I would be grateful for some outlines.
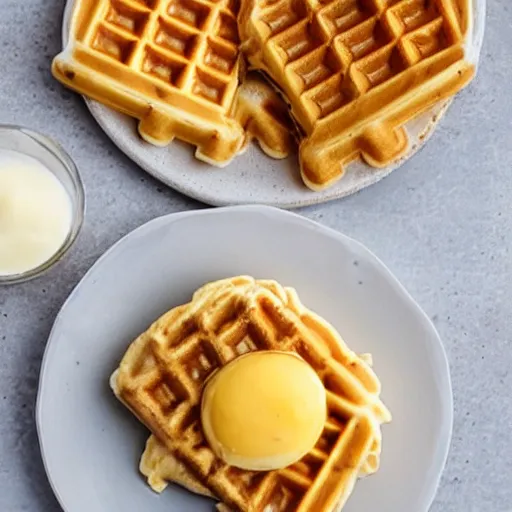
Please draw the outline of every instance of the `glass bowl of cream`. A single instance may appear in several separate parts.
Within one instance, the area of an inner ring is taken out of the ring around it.
[[[0,125],[0,285],[19,283],[37,277],[51,267],[61,259],[75,241],[83,223],[85,208],[85,197],[83,185],[76,166],[67,153],[57,144],[47,137],[26,128],[10,125]]]

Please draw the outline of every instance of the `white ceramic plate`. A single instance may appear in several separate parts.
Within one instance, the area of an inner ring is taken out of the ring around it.
[[[148,433],[114,397],[108,386],[109,377],[132,340],[163,312],[190,299],[194,290],[207,281],[247,273],[258,278],[272,278],[296,288],[305,304],[329,320],[356,352],[371,352],[383,387],[383,399],[393,413],[393,422],[383,427],[382,469],[375,475],[359,482],[345,512],[423,512],[430,506],[445,462],[452,428],[452,396],[447,359],[434,326],[383,264],[360,243],[294,214],[271,208],[247,206],[169,215],[146,224],[121,240],[92,267],[62,308],[50,336],[43,362],[37,406],[37,423],[44,463],[53,488],[65,512],[199,512],[212,510],[212,503],[171,485],[160,497],[150,490],[136,468]]]
[[[225,168],[219,170],[194,159],[192,146],[176,141],[165,148],[157,148],[141,140],[137,134],[136,120],[118,113],[94,101],[85,99],[92,114],[104,131],[120,149],[143,169],[167,185],[191,197],[212,205],[254,204],[258,203],[290,208],[324,202],[352,194],[380,180],[399,167],[422,147],[432,134],[438,122],[449,106],[450,101],[438,105],[406,125],[411,143],[411,150],[401,161],[382,169],[373,169],[359,160],[349,166],[347,173],[340,181],[325,191],[313,192],[305,187],[299,175],[297,159],[295,154],[284,160],[273,160],[267,157],[254,145]],[[486,0],[467,0],[473,3],[473,23],[467,45],[467,59],[477,65],[483,38],[485,20]],[[70,14],[74,0],[68,0],[63,21],[63,41],[67,40]]]

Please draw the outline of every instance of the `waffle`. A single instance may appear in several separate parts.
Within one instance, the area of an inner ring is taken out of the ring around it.
[[[371,459],[375,465],[380,447],[380,423],[390,421],[390,413],[380,400],[380,382],[367,364],[347,348],[332,327],[301,304],[295,291],[271,281],[257,281],[248,277],[237,277],[205,285],[195,293],[191,302],[173,309],[164,315],[132,343],[111,380],[111,385],[117,395],[151,431],[182,466],[195,484],[199,483],[231,510],[260,511],[271,506],[273,511],[310,510],[332,511],[337,503],[341,507],[348,497],[357,478]],[[214,371],[234,358],[251,350],[276,350],[296,352],[312,365],[326,386],[328,413],[325,428],[315,448],[300,461],[285,469],[266,472],[253,472],[230,467],[215,456],[203,437],[200,420],[200,402],[203,383]]]
[[[147,479],[149,485],[155,492],[160,493],[167,487],[168,483],[173,482],[196,493],[211,497],[214,497],[208,489],[197,480],[194,477],[180,461],[152,434],[147,441],[145,449],[140,461],[139,468],[141,472]],[[371,451],[365,463],[361,469],[360,476],[364,476],[375,473],[378,470],[381,447],[381,442],[380,437],[376,437]],[[372,362],[372,358],[370,354],[363,354],[358,356],[369,365],[371,366]]]
[[[54,59],[52,69],[54,76],[66,86],[140,120],[138,127],[142,139],[159,146],[167,145],[176,137],[197,146],[196,157],[209,163],[220,166],[227,164],[239,150],[244,140],[244,133],[240,125],[231,115],[238,85],[241,61],[238,49],[238,36],[236,22],[237,2],[233,0],[77,0],[72,17],[69,41],[64,51]]]
[[[241,150],[246,148],[250,141],[254,139],[258,141],[260,147],[267,155],[275,159],[281,159],[287,157],[296,146],[295,137],[295,128],[290,116],[288,107],[278,95],[275,90],[260,77],[253,73],[247,76],[239,88],[236,104],[235,117],[245,130],[245,139]]]
[[[146,447],[140,462],[140,471],[148,478],[148,482],[155,492],[162,492],[167,486],[167,482],[173,482],[187,489],[192,492],[211,498],[216,499],[214,495],[189,472],[184,464],[177,460],[155,436],[149,436]],[[217,510],[220,512],[233,512],[233,509],[222,503],[217,503]],[[331,511],[337,512],[342,510],[344,502],[338,502]]]
[[[140,471],[147,479],[149,485],[155,492],[160,493],[167,487],[168,483],[173,482],[184,487],[193,492],[214,498],[208,488],[201,484],[187,468],[184,464],[179,461],[154,435],[151,435],[146,442],[146,446],[141,458],[139,466]],[[370,453],[365,463],[360,472],[360,476],[365,476],[376,472],[378,468],[381,447],[380,438],[377,437]],[[359,357],[371,366],[372,362],[372,358],[370,354],[363,354]]]
[[[292,113],[304,134],[299,150],[302,177],[307,185],[314,190],[325,188],[341,177],[347,164],[360,156],[369,164],[376,167],[386,166],[405,154],[408,149],[408,139],[404,124],[442,99],[454,94],[470,81],[474,74],[474,67],[465,60],[464,44],[471,22],[469,0],[241,0],[239,27],[242,48],[251,66],[266,73],[283,92],[290,102]]]

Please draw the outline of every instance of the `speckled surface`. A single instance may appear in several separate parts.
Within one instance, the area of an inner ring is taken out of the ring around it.
[[[451,364],[455,405],[455,420],[452,450],[432,512],[509,512],[512,508],[512,395],[512,288],[509,283],[512,275],[512,97],[509,92],[512,81],[512,7],[509,0],[492,0],[488,6],[488,23],[479,76],[470,88],[461,94],[428,145],[404,167],[380,183],[344,200],[299,211],[304,215],[359,239],[384,260],[434,321],[444,341]],[[79,165],[87,189],[88,211],[83,232],[67,259],[41,279],[16,287],[0,288],[0,512],[55,512],[60,510],[47,483],[40,458],[34,422],[34,406],[41,358],[54,317],[70,291],[102,252],[123,235],[153,217],[169,212],[204,207],[166,188],[143,173],[113,146],[93,121],[80,98],[62,89],[49,75],[49,62],[60,46],[60,21],[64,0],[0,0],[0,122],[18,123],[46,133],[62,143]]]

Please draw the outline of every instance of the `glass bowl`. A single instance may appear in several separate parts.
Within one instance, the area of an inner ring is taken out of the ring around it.
[[[0,149],[11,150],[31,157],[37,160],[47,168],[61,183],[65,189],[70,199],[72,207],[72,217],[70,229],[65,239],[53,256],[38,266],[22,273],[6,275],[0,275],[0,285],[20,283],[39,276],[52,267],[61,259],[73,244],[77,237],[83,223],[85,212],[85,197],[84,188],[76,166],[68,154],[56,143],[49,138],[33,131],[19,126],[0,124]]]

